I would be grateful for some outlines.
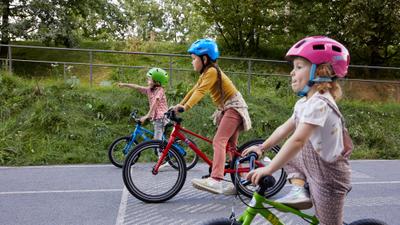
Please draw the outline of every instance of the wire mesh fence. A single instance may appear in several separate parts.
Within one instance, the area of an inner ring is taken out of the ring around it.
[[[48,73],[57,78],[76,85],[82,84],[108,86],[117,81],[127,81],[134,76],[144,74],[150,67],[160,67],[168,71],[170,76],[169,85],[169,90],[177,92],[187,90],[186,84],[193,84],[197,79],[197,75],[193,70],[190,56],[181,54],[152,53],[108,50],[67,48],[15,45],[0,45],[3,49],[7,48],[6,57],[0,58],[4,70],[23,76],[43,76]],[[255,87],[260,84],[273,86],[276,90],[289,85],[291,65],[285,61],[248,58],[221,57],[218,62],[223,71],[231,77],[241,92],[250,95],[257,93]],[[400,102],[400,67],[387,67],[356,65],[350,65],[348,78],[340,81],[347,98],[365,100],[388,101]],[[392,80],[383,80],[379,77],[388,77]],[[354,79],[354,77],[362,77],[366,79]],[[284,91],[291,92],[288,87]],[[25,53],[29,48],[29,54]]]

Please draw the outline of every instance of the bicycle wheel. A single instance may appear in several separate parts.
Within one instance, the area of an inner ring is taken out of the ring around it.
[[[353,222],[348,225],[386,225],[388,224],[384,222],[376,219],[368,218],[366,219],[361,219]]]
[[[126,149],[131,140],[131,136],[125,136],[127,137],[122,137],[115,139],[111,145],[109,147],[108,151],[108,155],[109,159],[113,165],[117,167],[122,168],[126,155],[138,144],[136,140],[134,141],[130,147],[130,149]]]
[[[134,150],[129,153],[125,161],[123,169],[123,180],[125,185],[131,194],[140,200],[150,203],[157,203],[166,201],[172,198],[181,190],[186,178],[186,166],[182,157],[173,146],[170,149],[166,158],[163,163],[165,163],[169,160],[174,160],[178,168],[179,169],[167,168],[160,169],[157,174],[153,174],[153,168],[156,164],[158,160],[158,155],[159,149],[163,149],[167,143],[159,140],[152,141],[144,142],[135,147]]]
[[[183,158],[184,158],[186,165],[186,169],[189,170],[193,168],[197,163],[199,159],[198,155],[192,150],[189,148],[188,144],[187,144],[178,138],[177,139],[174,143],[177,146],[175,146],[178,150],[181,155],[185,154],[184,155]],[[169,160],[168,162],[172,167],[176,169],[178,168],[176,162]],[[195,145],[196,145],[193,141],[189,139]]]
[[[227,218],[216,218],[218,219],[213,219],[204,223],[204,225],[239,225],[242,224],[237,221],[235,220],[232,221],[231,219]]]
[[[270,197],[274,195],[280,191],[284,186],[286,182],[287,175],[283,169],[281,169],[272,174],[276,181],[275,185],[267,190],[265,193],[265,197]],[[239,192],[248,197],[251,198],[253,194],[253,192],[257,190],[258,186],[251,184],[244,186],[241,182],[236,182],[236,187]],[[265,166],[269,166],[268,165],[278,152],[279,152],[280,148],[279,146],[275,146],[264,153],[262,160],[257,161],[260,162]],[[249,147],[262,144],[265,141],[261,139],[258,139],[247,142],[238,148],[238,152],[242,152]],[[231,176],[232,181],[235,182],[236,178],[239,181],[244,180],[247,173],[232,173]],[[231,162],[230,168],[234,169],[236,166],[236,162],[239,157],[234,157]],[[248,162],[243,162],[245,163],[239,164],[239,167],[249,167]]]

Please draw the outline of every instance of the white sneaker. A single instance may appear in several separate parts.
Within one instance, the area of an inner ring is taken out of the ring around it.
[[[201,190],[210,192],[214,194],[223,194],[224,192],[222,184],[222,181],[218,181],[210,177],[209,177],[205,179],[192,179],[192,181],[191,181],[194,188]]]
[[[192,185],[197,189],[207,191],[215,194],[234,195],[237,193],[235,186],[230,182],[223,183],[223,181],[218,181],[214,179],[209,177],[210,178],[202,179],[193,179],[192,181]]]
[[[301,210],[308,209],[312,207],[312,203],[310,197],[309,191],[305,188],[301,186],[299,186],[293,185],[293,186],[290,192],[285,196],[281,198],[275,200],[275,202],[278,202],[292,207]]]
[[[233,183],[229,182],[225,182],[228,183],[224,186],[226,187],[223,187],[223,194],[226,195],[236,195],[237,193],[237,191]]]

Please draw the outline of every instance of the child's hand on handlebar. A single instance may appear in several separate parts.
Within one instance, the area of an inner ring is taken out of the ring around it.
[[[184,106],[180,104],[176,104],[178,105],[173,106],[173,111],[174,109],[175,113],[179,113],[184,111]]]
[[[261,178],[268,175],[272,175],[272,173],[270,173],[267,167],[261,167],[263,168],[258,168],[254,170],[249,172],[246,177],[246,179],[252,182],[253,184],[258,185]]]
[[[146,116],[144,116],[139,119],[142,124],[149,118]]]
[[[258,146],[252,146],[246,149],[242,152],[242,157],[246,156],[247,155],[252,152],[258,153],[256,154],[260,157],[263,153],[262,148],[261,150],[261,145],[256,145]]]

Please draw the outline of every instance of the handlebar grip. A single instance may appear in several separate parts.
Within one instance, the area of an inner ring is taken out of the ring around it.
[[[264,188],[269,188],[274,186],[276,181],[274,177],[270,175],[268,175],[259,180],[259,186],[266,187]]]

